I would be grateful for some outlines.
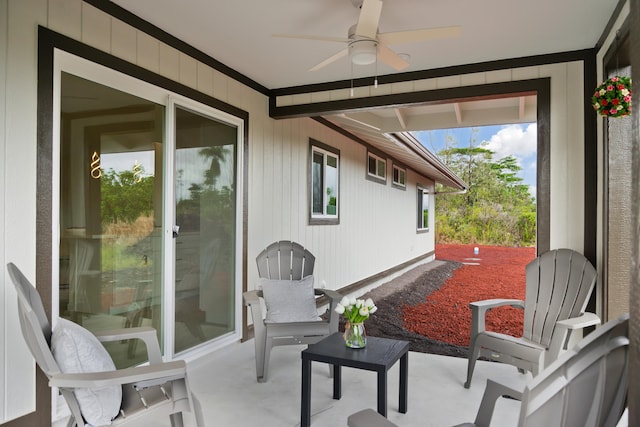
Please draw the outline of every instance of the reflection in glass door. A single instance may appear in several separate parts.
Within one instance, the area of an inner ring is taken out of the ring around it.
[[[162,209],[164,106],[64,72],[61,76],[60,188],[59,316],[75,321],[93,331],[126,327],[151,326],[157,330],[162,344],[162,299],[164,287],[162,277]],[[131,366],[146,360],[146,347],[133,341],[105,344],[118,367]]]
[[[175,149],[175,212],[176,226],[174,234],[175,240],[175,299],[174,352],[178,353],[192,347],[234,331],[235,325],[235,308],[236,198],[236,168],[238,129],[233,126],[187,109],[177,107],[175,113],[176,144]]]
[[[241,121],[202,105],[193,103],[193,109],[175,108],[166,91],[147,87],[140,96],[115,89],[123,77],[112,79],[105,85],[69,73],[60,72],[59,213],[54,229],[59,229],[59,297],[58,314],[93,331],[142,326],[155,327],[163,351],[169,358],[213,340],[221,343],[237,339],[240,317],[238,309],[236,232],[239,222],[236,194],[237,183],[238,141],[242,133]],[[134,366],[146,360],[146,347],[134,341],[105,344],[118,367]],[[135,93],[140,88],[128,81],[122,83]],[[173,224],[177,226],[174,239],[170,231]]]

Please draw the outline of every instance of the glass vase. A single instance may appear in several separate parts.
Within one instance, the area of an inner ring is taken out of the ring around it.
[[[366,335],[366,331],[363,323],[355,323],[347,322],[345,326],[345,330],[344,337],[346,346],[352,348],[356,349],[365,347],[367,342]]]

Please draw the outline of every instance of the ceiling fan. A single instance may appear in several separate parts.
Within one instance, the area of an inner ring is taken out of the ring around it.
[[[357,23],[349,28],[347,38],[282,34],[274,34],[273,37],[279,37],[347,43],[347,48],[342,50],[312,67],[309,71],[316,71],[337,60],[348,55],[352,63],[358,65],[367,65],[376,62],[378,58],[386,64],[397,70],[401,70],[409,66],[408,55],[399,54],[392,50],[388,45],[400,43],[406,43],[460,36],[461,32],[460,26],[455,26],[382,33],[378,33],[378,26],[382,10],[382,0],[351,0],[354,6],[361,9]]]

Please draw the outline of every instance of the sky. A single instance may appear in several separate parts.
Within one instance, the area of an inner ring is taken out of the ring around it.
[[[471,138],[475,138],[474,146],[481,146],[494,152],[493,160],[498,160],[510,155],[516,158],[519,166],[523,169],[517,175],[523,179],[523,183],[529,186],[530,192],[534,197],[536,193],[537,128],[535,122],[526,124],[516,124],[467,128],[447,129],[413,132],[417,139],[427,148],[435,154],[445,147],[447,136],[451,136],[457,142],[456,147],[468,147]],[[473,129],[478,131],[474,134]]]

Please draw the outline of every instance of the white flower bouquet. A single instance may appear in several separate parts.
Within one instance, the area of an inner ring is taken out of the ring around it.
[[[361,323],[369,318],[369,315],[376,312],[377,308],[371,298],[365,300],[361,299],[356,299],[352,297],[345,296],[337,305],[335,309],[336,313],[343,314],[348,319],[351,324]]]
[[[352,348],[362,348],[366,346],[366,334],[363,322],[369,318],[369,315],[376,312],[377,308],[370,298],[363,300],[345,296],[337,305],[335,309],[336,312],[345,316],[348,320],[345,326],[345,330],[344,337],[346,346]]]

